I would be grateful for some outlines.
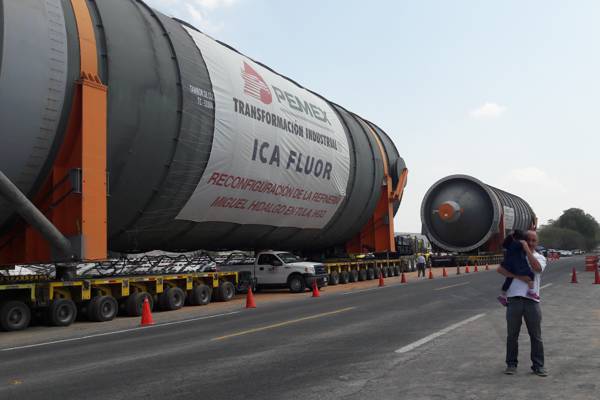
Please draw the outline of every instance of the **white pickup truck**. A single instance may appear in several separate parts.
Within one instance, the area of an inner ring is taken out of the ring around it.
[[[234,253],[219,263],[217,267],[219,271],[250,272],[255,281],[256,289],[267,288],[276,288],[287,287],[293,292],[298,293],[312,287],[314,281],[316,281],[318,287],[326,286],[328,279],[328,275],[324,266],[320,263],[305,261],[292,253],[280,251],[265,251],[258,253],[256,257],[249,257],[240,253]]]

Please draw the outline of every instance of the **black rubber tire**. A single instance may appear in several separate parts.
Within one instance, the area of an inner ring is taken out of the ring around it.
[[[366,281],[368,278],[368,273],[366,269],[362,269],[359,271],[358,280],[361,281]]]
[[[24,302],[18,301],[8,301],[0,303],[0,330],[5,331],[16,331],[26,329],[29,325],[31,321],[31,310]]]
[[[144,300],[147,298],[149,302],[150,309],[152,310],[154,301],[153,297],[149,293],[143,292],[137,292],[130,294],[125,303],[125,310],[127,315],[133,317],[138,317],[142,315]]]
[[[97,296],[91,299],[87,307],[87,315],[89,320],[95,322],[104,322],[113,320],[117,316],[119,308],[117,300],[111,296]]]
[[[48,309],[48,321],[50,325],[55,326],[63,326],[63,327],[71,325],[75,320],[77,316],[77,308],[75,304],[72,300],[68,299],[57,299],[52,301]]]
[[[373,268],[369,268],[367,271],[367,280],[371,280],[375,279],[376,273],[376,272]]]
[[[331,271],[331,272],[329,276],[329,285],[330,285],[334,286],[339,284],[339,273],[336,271]]]
[[[348,271],[341,271],[340,276],[340,284],[345,284],[349,283],[350,277],[350,273],[349,275]]]
[[[232,282],[227,281],[223,281],[215,293],[216,295],[216,299],[221,302],[226,302],[232,300],[235,295],[235,287]]]
[[[298,274],[292,274],[292,275],[288,277],[287,285],[288,285],[289,290],[293,293],[301,293],[305,291],[307,286],[306,287],[306,282],[303,276]]]
[[[384,277],[382,278],[387,278],[388,274],[387,276],[387,269],[384,267],[380,269],[380,274]]]
[[[212,293],[212,289],[208,286],[204,284],[200,284],[196,286],[189,292],[188,297],[190,305],[197,306],[203,305],[207,305],[211,301]]]
[[[354,283],[354,282],[358,282],[359,278],[359,274],[358,270],[351,270],[349,274],[349,282]]]
[[[172,311],[177,310],[183,307],[185,303],[186,298],[185,293],[181,288],[177,287],[169,287],[164,290],[163,293],[159,295],[159,303],[161,311]]]
[[[394,266],[393,268],[394,276],[400,276],[400,268],[398,266]]]

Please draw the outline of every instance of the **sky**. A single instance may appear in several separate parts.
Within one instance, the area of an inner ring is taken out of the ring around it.
[[[507,0],[503,1],[433,0],[408,1],[306,0],[301,2],[280,0],[147,0],[148,4],[167,14],[188,21],[203,31],[378,125],[390,135],[409,168],[409,178],[403,201],[395,220],[395,231],[421,232],[420,205],[427,190],[439,179],[451,174],[469,174],[486,183],[520,196],[532,206],[541,223],[559,217],[564,209],[578,207],[600,219],[600,185],[597,161],[600,155],[600,56],[597,41],[600,36],[600,1]]]

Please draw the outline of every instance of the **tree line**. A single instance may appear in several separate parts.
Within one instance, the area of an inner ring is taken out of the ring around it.
[[[585,213],[582,209],[572,208],[564,211],[562,215],[556,220],[549,220],[547,225],[543,225],[538,231],[540,243],[547,248],[569,250],[580,249],[588,251],[596,249],[600,243],[600,225],[592,215]]]

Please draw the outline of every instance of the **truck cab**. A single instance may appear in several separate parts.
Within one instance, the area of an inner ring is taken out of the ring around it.
[[[291,253],[282,251],[264,251],[257,254],[252,264],[248,259],[243,260],[232,258],[219,266],[219,270],[240,272],[245,271],[250,271],[255,279],[257,289],[266,288],[276,288],[287,287],[293,292],[297,293],[302,292],[311,287],[315,281],[318,287],[325,286],[328,281],[328,275],[324,266],[319,263],[304,261],[299,257]]]

